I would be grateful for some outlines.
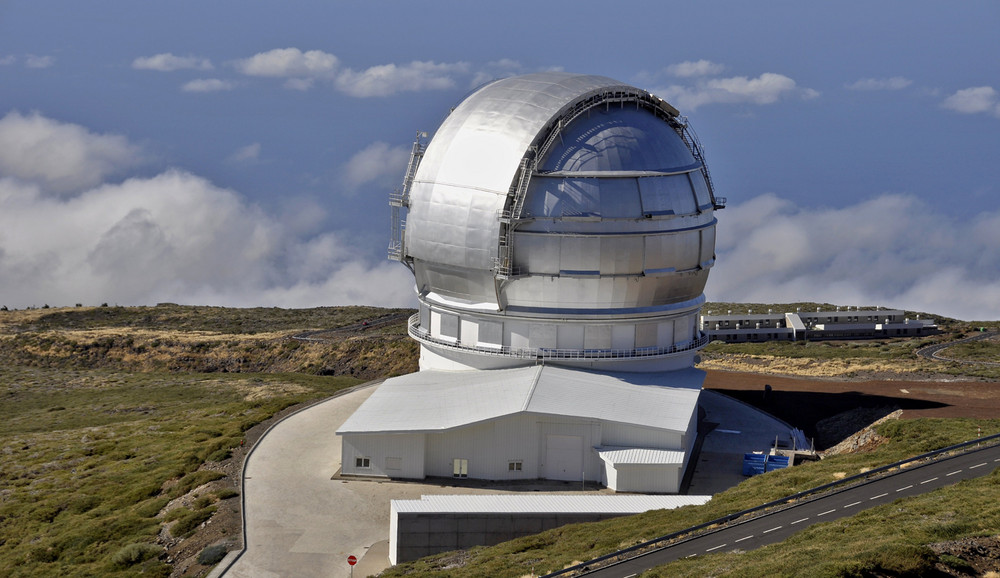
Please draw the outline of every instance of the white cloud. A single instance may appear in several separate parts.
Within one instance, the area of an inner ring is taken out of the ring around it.
[[[725,69],[724,65],[702,59],[697,61],[687,61],[671,65],[666,68],[666,72],[671,75],[679,77],[686,77],[709,76],[720,74]]]
[[[258,141],[239,149],[228,158],[232,162],[251,162],[256,161],[259,157],[261,149],[261,145]]]
[[[41,56],[30,54],[26,56],[25,66],[29,68],[36,68],[38,69],[51,67],[54,63],[54,58],[50,56]]]
[[[719,215],[717,261],[710,276],[707,292],[711,300],[773,303],[803,301],[827,302],[844,305],[883,305],[966,319],[1000,319],[1000,255],[994,249],[1000,240],[1000,213],[981,214],[973,224],[936,213],[920,200],[908,195],[886,195],[843,208],[803,208],[769,193],[737,205],[732,205]]]
[[[343,304],[409,305],[412,301],[412,278],[404,267],[385,262],[372,265],[357,257],[355,248],[335,234],[308,235],[308,222],[293,226],[291,215],[278,219],[249,204],[236,192],[218,187],[200,177],[181,170],[169,170],[150,178],[131,178],[117,184],[100,184],[72,196],[55,197],[47,193],[45,179],[30,181],[0,175],[0,281],[0,306],[17,307],[87,303],[150,304],[163,301],[213,305],[298,307]],[[102,148],[101,139],[74,125],[65,125],[43,118],[60,135],[83,131],[85,144]],[[33,172],[32,165],[2,174]],[[14,159],[31,164],[29,158]],[[75,181],[90,179],[84,174]]]
[[[232,90],[235,86],[234,82],[218,79],[198,79],[190,81],[181,86],[181,90],[185,92],[214,92]]]
[[[399,182],[408,162],[410,153],[410,148],[401,146],[395,147],[383,142],[375,142],[357,153],[347,162],[342,172],[348,192],[354,192],[361,186],[368,183],[374,183],[387,188]]]
[[[240,60],[235,63],[237,69],[244,74],[251,76],[273,77],[332,78],[339,66],[339,60],[335,55],[317,50],[303,52],[297,48],[285,48],[259,53],[249,58]]]
[[[784,75],[773,73],[764,73],[755,78],[740,76],[725,78],[712,78],[700,79],[693,85],[674,85],[652,91],[682,110],[693,110],[706,104],[739,104],[746,103],[762,105],[774,103],[785,97],[796,96],[802,99],[809,99],[818,97],[820,93],[812,89],[799,87],[794,80]]]
[[[1000,98],[997,91],[988,85],[960,90],[945,99],[942,103],[942,107],[964,114],[991,113],[1000,119]]]
[[[141,160],[139,148],[129,144],[124,136],[95,134],[78,125],[59,122],[45,117],[36,112],[26,116],[14,111],[0,119],[0,176],[11,177],[39,184],[47,193],[66,194],[99,184],[109,177],[137,164]]]
[[[906,88],[912,84],[912,80],[898,76],[888,78],[868,78],[857,80],[856,82],[846,85],[846,89],[865,91],[890,90],[900,90]]]
[[[163,53],[148,57],[137,57],[132,63],[132,68],[136,69],[161,71],[165,72],[183,69],[206,70],[211,70],[214,68],[209,59],[191,56],[184,57],[176,56],[171,53]]]
[[[336,78],[336,85],[338,89],[352,96],[358,97],[387,96],[401,92],[448,89],[456,85],[453,74],[466,74],[470,71],[468,63],[440,63],[415,61],[401,66],[389,64],[372,67],[360,72],[345,70]]]

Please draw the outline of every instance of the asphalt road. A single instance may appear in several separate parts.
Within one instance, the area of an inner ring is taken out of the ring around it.
[[[916,351],[917,355],[931,360],[940,361],[951,361],[960,363],[971,364],[1000,365],[1000,363],[974,360],[962,360],[949,358],[940,354],[941,351],[957,344],[991,338],[1000,334],[1000,332],[994,331],[975,334],[975,335],[964,339],[928,346],[920,349]]]
[[[918,466],[913,466],[878,479],[734,525],[607,567],[590,572],[585,576],[605,578],[625,578],[635,576],[648,569],[683,558],[711,553],[738,550],[750,550],[781,541],[811,525],[853,515],[862,510],[892,502],[900,498],[918,495],[964,480],[989,474],[1000,465],[1000,446],[991,446]]]

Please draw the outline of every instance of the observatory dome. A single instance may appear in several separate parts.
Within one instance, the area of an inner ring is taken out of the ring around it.
[[[422,342],[422,361],[434,366],[489,367],[541,357],[574,365],[600,365],[611,359],[653,361],[658,369],[669,357],[691,357],[704,340],[695,326],[704,286],[715,257],[715,210],[723,205],[714,196],[699,144],[678,111],[657,96],[605,77],[552,72],[498,80],[477,90],[453,109],[425,147],[418,137],[401,193],[394,198],[395,232],[389,254],[407,264],[414,273],[421,310],[411,323],[411,334]]]

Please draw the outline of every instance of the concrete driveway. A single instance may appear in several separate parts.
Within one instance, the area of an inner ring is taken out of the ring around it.
[[[335,431],[375,390],[377,383],[316,404],[277,423],[260,439],[246,463],[243,492],[246,526],[246,550],[227,570],[228,557],[212,575],[230,578],[312,577],[351,577],[348,555],[359,558],[353,576],[368,576],[388,567],[388,534],[391,499],[416,499],[425,494],[486,494],[519,491],[573,493],[610,493],[605,489],[581,492],[574,483],[542,482],[514,487],[465,481],[459,486],[450,485],[446,479],[426,483],[333,478],[340,467],[341,445]],[[690,493],[703,494],[718,492],[743,480],[737,468],[743,452],[766,448],[776,435],[787,435],[788,426],[754,409],[715,393],[702,396],[701,404],[707,411],[706,419],[718,425],[703,441],[702,455],[696,464]]]

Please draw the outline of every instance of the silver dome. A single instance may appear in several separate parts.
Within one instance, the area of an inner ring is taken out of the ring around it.
[[[632,337],[617,342],[656,351],[701,341],[694,324],[708,272],[714,261],[716,202],[697,141],[673,107],[647,92],[604,77],[561,73],[540,73],[496,81],[476,91],[450,113],[425,149],[418,142],[397,205],[406,211],[405,226],[390,252],[413,269],[422,310],[414,331],[423,342],[479,350],[482,345],[533,350],[585,350],[604,339],[585,339],[584,325],[604,328],[590,330],[593,335],[610,334],[622,318],[630,318]],[[656,329],[658,324],[682,319],[692,330]],[[481,341],[482,329],[494,336],[498,322],[500,336]],[[461,337],[463,326],[471,338]]]

